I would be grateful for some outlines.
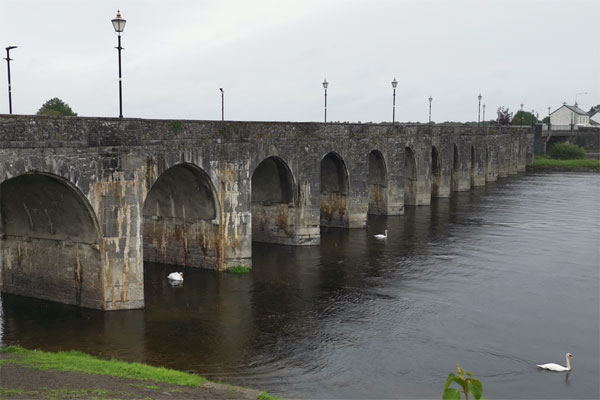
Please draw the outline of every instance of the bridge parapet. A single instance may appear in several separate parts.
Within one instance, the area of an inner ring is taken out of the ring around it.
[[[251,266],[252,240],[293,245],[312,245],[320,243],[320,227],[364,228],[368,213],[387,215],[402,214],[406,206],[428,205],[433,197],[450,197],[452,190],[467,190],[524,169],[525,164],[532,159],[533,132],[527,128],[381,124],[192,121],[2,115],[0,119],[0,269],[0,285],[4,291],[101,309],[122,309],[143,307],[143,260],[222,270],[238,265]],[[80,227],[64,238],[64,226],[57,222],[67,214],[80,215],[71,225]],[[95,222],[95,240],[85,239],[85,218]],[[35,179],[45,182],[41,192],[28,189]],[[31,256],[50,253],[52,257]],[[46,271],[44,280],[37,274]],[[68,199],[61,207],[59,199]]]

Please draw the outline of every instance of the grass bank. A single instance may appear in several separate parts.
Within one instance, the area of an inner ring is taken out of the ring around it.
[[[105,360],[83,353],[76,351],[59,352],[55,353],[36,350],[30,350],[17,346],[9,346],[0,350],[3,356],[0,360],[0,368],[13,365],[36,371],[57,371],[99,375],[143,381],[143,385],[137,385],[148,390],[157,387],[152,384],[163,383],[183,387],[200,388],[208,384],[215,385],[208,382],[206,378],[194,374],[161,367],[155,367],[139,363],[130,363],[118,360]],[[27,393],[13,389],[0,387],[1,397]],[[265,392],[261,392],[256,398],[262,400],[276,399]],[[80,392],[84,398],[89,398],[90,393],[85,391]]]
[[[576,172],[583,171],[587,172],[600,171],[600,160],[589,159],[561,160],[553,159],[541,156],[536,156],[533,165],[529,168],[535,171],[565,171]]]

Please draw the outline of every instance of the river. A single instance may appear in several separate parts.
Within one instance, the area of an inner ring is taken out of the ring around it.
[[[151,264],[145,264],[145,310],[103,312],[3,294],[0,309],[0,344],[47,350],[74,349],[94,354],[192,371],[215,380],[267,390],[271,395],[306,398],[440,398],[446,377],[459,364],[482,381],[484,395],[489,398],[600,398],[600,174],[522,174],[444,199],[434,199],[431,206],[407,207],[404,216],[369,217],[367,229],[323,231],[321,246],[301,247],[254,244],[252,272],[244,276],[184,268],[185,281],[181,287],[170,287],[165,275],[180,268]],[[564,364],[566,352],[574,353],[573,369],[569,374],[541,371],[534,364],[552,362]],[[388,228],[388,240],[378,241],[372,236]]]

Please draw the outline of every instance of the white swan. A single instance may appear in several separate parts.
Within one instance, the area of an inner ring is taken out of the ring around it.
[[[174,281],[182,282],[183,280],[183,273],[181,272],[173,272],[168,275],[168,279]]]
[[[567,353],[566,356],[566,367],[553,363],[549,363],[541,365],[537,364],[536,365],[540,368],[558,372],[567,372],[571,370],[571,368],[570,359],[574,357],[571,353]]]
[[[377,234],[373,236],[377,239],[387,239],[388,230],[386,229],[384,232],[384,234]]]

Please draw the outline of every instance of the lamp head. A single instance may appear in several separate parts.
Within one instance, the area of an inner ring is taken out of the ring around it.
[[[119,36],[123,32],[126,22],[126,20],[122,18],[119,9],[115,18],[111,20],[112,23],[115,31]]]
[[[395,77],[394,77],[393,81],[391,83],[393,88],[395,89],[397,87],[397,83],[398,83]]]
[[[7,49],[5,50],[9,51],[13,49],[17,48],[17,46],[9,46],[5,48]]]
[[[480,93],[478,96],[478,100],[481,101],[482,97],[482,96]]]
[[[326,79],[325,78],[322,84],[325,89],[327,89],[329,82],[328,83]]]

